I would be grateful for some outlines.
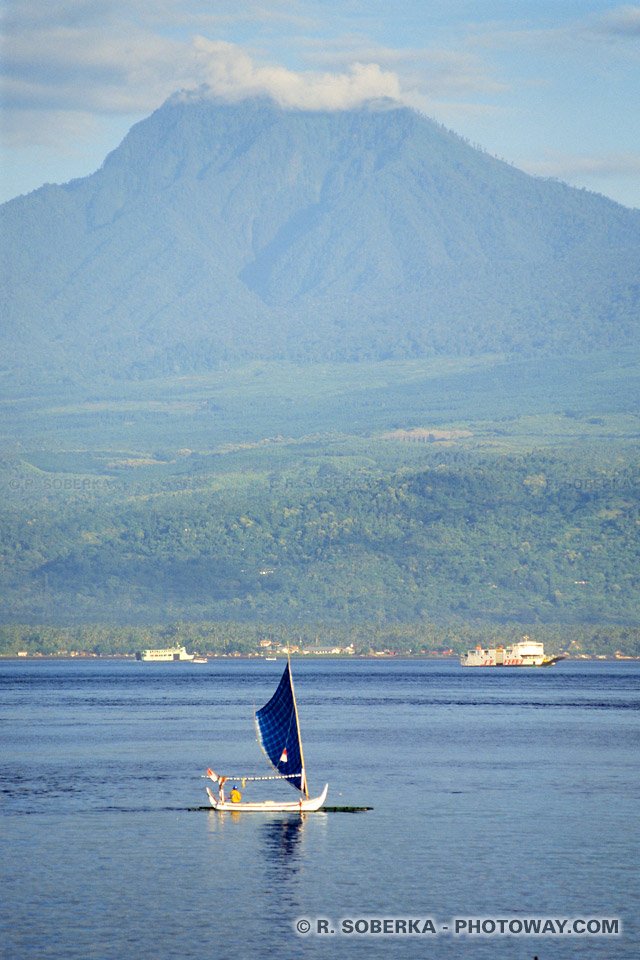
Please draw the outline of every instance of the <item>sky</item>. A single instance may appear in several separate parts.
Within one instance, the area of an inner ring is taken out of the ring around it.
[[[33,190],[45,183],[63,183],[96,171],[134,123],[147,116],[175,92],[207,85],[217,94],[233,98],[268,92],[286,106],[346,109],[374,96],[391,96],[445,125],[490,153],[534,175],[554,178],[607,196],[627,206],[640,208],[640,5],[587,0],[329,0],[10,0],[2,3],[0,66],[2,81],[0,202]]]

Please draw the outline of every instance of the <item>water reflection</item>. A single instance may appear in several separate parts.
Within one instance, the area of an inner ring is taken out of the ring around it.
[[[264,864],[264,893],[267,899],[273,899],[270,909],[276,912],[278,909],[290,918],[301,912],[301,899],[308,858],[306,854],[306,845],[308,826],[308,814],[301,813],[294,816],[275,818],[262,824],[260,831]]]
[[[302,846],[308,814],[303,813],[270,815],[230,811],[217,811],[211,810],[207,818],[207,831],[219,835],[241,832],[244,840],[249,833],[255,833],[269,869],[275,872],[297,870],[301,857]]]
[[[271,821],[262,824],[261,835],[263,842],[268,875],[275,880],[284,880],[290,878],[300,870],[303,860],[303,843],[306,826],[307,814],[301,813],[294,816],[288,816],[284,818],[275,818]]]
[[[327,819],[323,813],[268,814],[258,813],[236,813],[230,810],[212,810],[207,818],[207,828],[220,854],[228,853],[231,848],[238,854],[251,857],[262,893],[270,903],[265,915],[283,917],[282,910],[286,907],[285,916],[294,916],[300,909],[300,894],[308,858],[306,848],[309,830],[319,826],[318,821]],[[313,825],[308,821],[313,817]]]

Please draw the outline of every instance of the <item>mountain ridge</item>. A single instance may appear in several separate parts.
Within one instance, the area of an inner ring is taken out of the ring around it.
[[[553,182],[538,180],[482,152],[407,107],[386,101],[338,112],[285,109],[263,96],[229,104],[201,93],[196,96],[174,95],[149,117],[135,125],[95,174],[58,187],[50,185],[3,205],[5,300],[3,338],[8,364],[132,377],[211,368],[222,362],[251,359],[360,360],[496,351],[524,355],[623,347],[637,341],[640,261],[640,214],[603,197]]]

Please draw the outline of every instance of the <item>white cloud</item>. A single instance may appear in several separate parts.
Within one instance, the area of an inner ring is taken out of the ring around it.
[[[258,93],[268,93],[284,106],[313,109],[348,109],[368,99],[388,97],[397,100],[400,96],[400,85],[396,73],[382,70],[377,63],[354,63],[341,73],[311,71],[295,72],[278,65],[257,65],[248,54],[231,44],[219,41],[210,41],[203,37],[196,37],[193,42],[206,80],[214,93],[224,97],[237,98]]]
[[[484,62],[472,53],[453,50],[432,48],[411,48],[399,49],[359,43],[356,38],[333,50],[324,47],[310,52],[309,58],[312,62],[339,67],[355,59],[362,62],[374,62],[398,75],[402,88],[420,92],[427,96],[431,95],[441,97],[477,94],[490,94],[503,93],[508,89],[507,84],[495,79]]]

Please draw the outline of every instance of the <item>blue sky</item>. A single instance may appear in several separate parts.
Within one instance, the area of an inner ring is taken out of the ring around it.
[[[604,194],[628,206],[640,207],[640,5],[587,0],[386,0],[236,0],[12,0],[3,4],[1,73],[3,91],[0,201],[32,190],[46,182],[62,182],[94,172],[134,122],[146,116],[175,91],[208,84],[220,94],[237,97],[260,91],[272,93],[284,104],[342,109],[371,96],[393,95],[496,155],[531,173],[551,177]]]

